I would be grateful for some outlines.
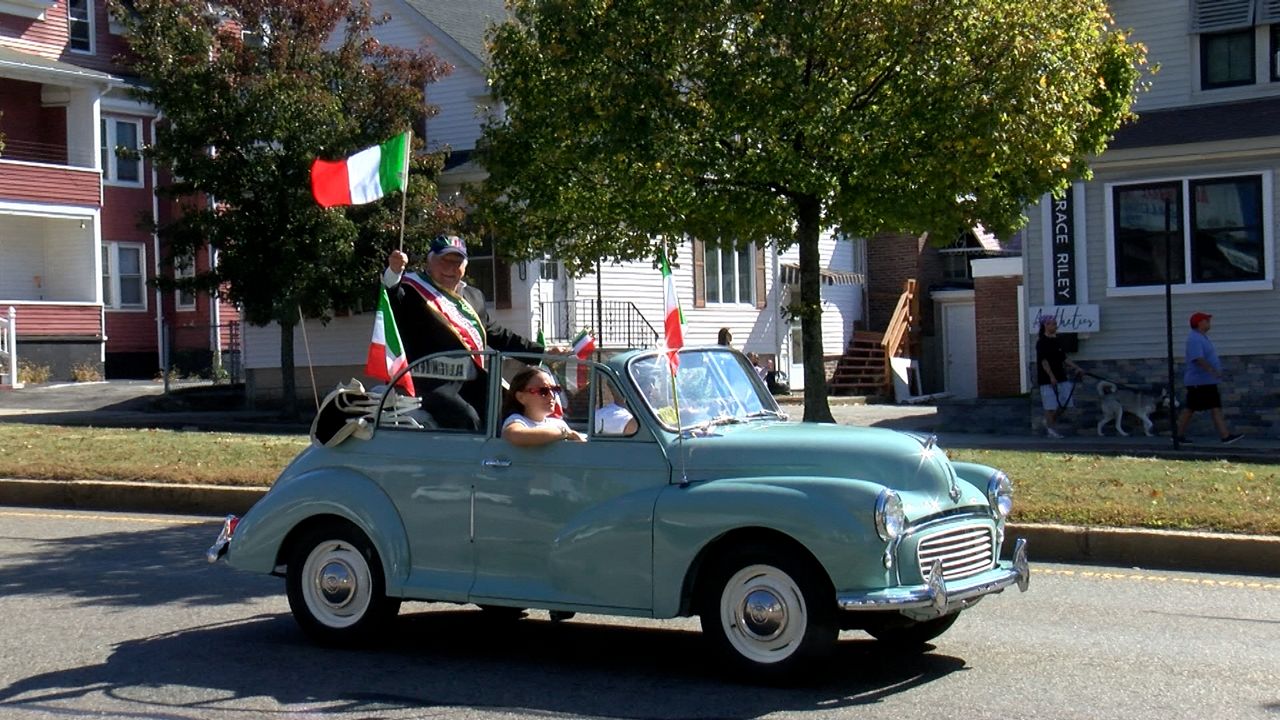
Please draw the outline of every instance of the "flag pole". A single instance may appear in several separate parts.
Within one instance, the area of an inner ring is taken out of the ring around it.
[[[684,447],[685,433],[681,422],[676,377],[678,366],[672,362],[671,354],[669,354],[667,363],[670,373],[672,399],[676,417],[678,450],[678,454],[680,458],[681,485],[687,485],[686,451]]]
[[[404,237],[405,233],[406,214],[408,190],[409,162],[412,155],[412,130],[410,129],[406,134],[404,171],[402,185],[402,197],[400,217],[399,238],[399,251],[403,252]]]

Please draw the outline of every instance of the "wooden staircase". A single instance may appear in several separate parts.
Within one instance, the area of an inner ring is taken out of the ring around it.
[[[894,392],[891,357],[912,357],[917,352],[919,305],[916,279],[908,279],[885,332],[855,332],[828,382],[828,392],[833,395],[879,395],[893,398]]]
[[[833,395],[882,395],[886,388],[886,357],[882,344],[884,332],[856,331],[838,362],[828,384],[829,393]]]

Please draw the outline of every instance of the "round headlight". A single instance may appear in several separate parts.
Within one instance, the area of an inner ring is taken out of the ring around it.
[[[884,541],[891,541],[900,536],[906,526],[906,520],[901,500],[897,493],[889,489],[884,489],[877,498],[875,508],[875,523],[878,534]]]
[[[1013,484],[1006,474],[1001,471],[996,471],[989,480],[987,486],[987,497],[993,512],[1001,519],[1007,518],[1011,512],[1013,504]]]

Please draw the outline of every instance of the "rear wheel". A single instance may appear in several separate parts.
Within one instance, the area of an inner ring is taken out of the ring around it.
[[[294,543],[288,561],[286,586],[289,603],[295,619],[307,635],[317,642],[333,645],[350,645],[369,640],[399,612],[400,600],[386,597],[381,561],[372,544],[360,529],[344,521],[335,521],[309,530]]]
[[[899,650],[916,650],[945,632],[958,620],[960,612],[955,613],[924,621],[914,621],[899,615],[894,615],[892,619],[872,624],[864,628],[866,632],[881,642],[888,644]]]
[[[762,546],[749,546],[731,552],[712,567],[701,585],[699,611],[702,628],[716,652],[737,668],[766,679],[791,679],[811,662],[830,651],[838,632],[834,622],[834,597],[825,576],[812,560],[793,553]]]

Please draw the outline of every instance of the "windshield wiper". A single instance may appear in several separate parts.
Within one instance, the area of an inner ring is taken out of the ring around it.
[[[780,411],[765,409],[746,414],[745,419],[767,418],[771,418],[783,420],[789,420],[789,415],[782,411]]]

